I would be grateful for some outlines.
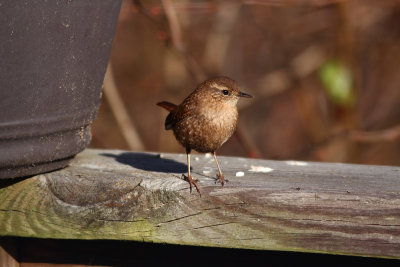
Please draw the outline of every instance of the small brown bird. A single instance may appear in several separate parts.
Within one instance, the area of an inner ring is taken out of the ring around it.
[[[188,168],[188,176],[183,176],[189,183],[191,193],[193,184],[200,195],[201,194],[197,179],[193,179],[190,173],[190,153],[192,149],[202,153],[212,152],[219,171],[216,182],[220,182],[222,187],[227,180],[225,180],[219,165],[216,155],[216,150],[220,148],[233,134],[237,126],[238,116],[237,103],[240,97],[244,97],[251,98],[252,96],[240,91],[236,82],[228,77],[217,77],[206,80],[202,83],[187,97],[183,101],[179,106],[165,101],[156,103],[170,112],[165,121],[165,129],[168,130],[172,129],[178,142],[186,148]]]

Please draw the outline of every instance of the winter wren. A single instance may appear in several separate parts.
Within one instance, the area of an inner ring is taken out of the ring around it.
[[[240,97],[246,97],[251,98],[252,96],[240,91],[236,82],[228,77],[217,77],[206,80],[202,83],[187,97],[183,101],[179,106],[165,101],[156,103],[170,112],[165,121],[165,129],[168,130],[172,129],[178,142],[186,148],[188,167],[188,177],[183,175],[190,185],[190,191],[191,193],[193,184],[200,195],[200,189],[197,184],[198,180],[191,177],[190,170],[190,153],[192,149],[202,153],[212,152],[219,171],[216,182],[220,182],[223,187],[225,180],[216,157],[216,150],[220,148],[233,134],[237,126],[238,116],[237,103]]]

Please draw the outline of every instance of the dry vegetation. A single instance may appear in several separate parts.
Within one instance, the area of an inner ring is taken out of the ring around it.
[[[343,1],[283,0],[255,1],[183,1],[164,0],[160,1],[124,1],[122,7],[110,60],[113,72],[108,79],[114,80],[117,91],[105,90],[99,116],[94,125],[92,147],[102,148],[143,149],[153,151],[183,152],[170,131],[165,132],[163,126],[166,113],[154,104],[158,101],[165,100],[178,103],[205,77],[227,75],[238,81],[244,91],[254,95],[256,99],[240,104],[240,124],[237,134],[221,148],[220,154],[257,157],[272,159],[294,159],[392,165],[400,165],[400,1],[365,0]]]

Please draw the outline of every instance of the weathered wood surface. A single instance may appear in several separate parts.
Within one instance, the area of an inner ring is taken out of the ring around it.
[[[78,155],[68,168],[50,173],[39,175],[26,179],[0,181],[0,236],[14,236],[70,239],[112,239],[210,246],[291,251],[302,251],[396,258],[400,258],[400,167],[354,165],[288,161],[274,161],[227,157],[219,157],[221,167],[229,183],[223,188],[213,182],[217,171],[212,157],[192,155],[193,176],[199,179],[202,190],[202,198],[196,193],[189,194],[188,184],[180,178],[186,170],[186,156],[179,154],[159,154],[89,149]],[[244,176],[236,176],[236,172],[243,172]]]

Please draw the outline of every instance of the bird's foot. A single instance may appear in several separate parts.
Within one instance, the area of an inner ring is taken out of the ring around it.
[[[225,179],[223,175],[221,174],[217,174],[217,178],[215,182],[216,183],[221,183],[222,187],[223,187],[225,183],[229,182],[229,180]]]
[[[192,193],[192,190],[193,186],[195,187],[197,192],[198,192],[200,196],[201,198],[201,193],[200,188],[197,183],[198,182],[200,181],[198,179],[194,179],[190,176],[192,175],[185,176],[183,173],[182,175],[184,179],[184,180],[188,182],[190,186],[190,193]]]

